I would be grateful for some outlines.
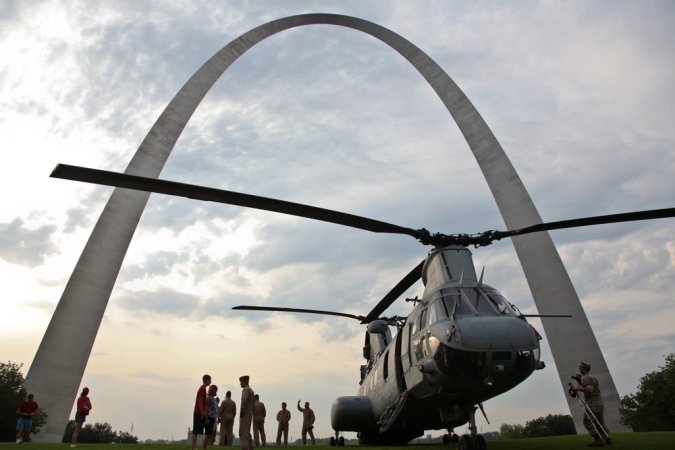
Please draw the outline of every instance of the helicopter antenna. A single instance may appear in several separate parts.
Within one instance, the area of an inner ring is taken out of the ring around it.
[[[408,302],[412,302],[414,307],[418,301],[419,302],[418,296],[413,297],[415,298],[406,298],[405,301]]]
[[[485,269],[485,266],[483,266],[480,277],[478,283],[478,287],[480,287],[482,286]]]

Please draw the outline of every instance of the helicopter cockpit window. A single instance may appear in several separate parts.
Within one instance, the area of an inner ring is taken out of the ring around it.
[[[497,309],[494,304],[490,301],[488,297],[479,290],[474,288],[468,289],[463,289],[463,294],[466,298],[476,310],[478,315],[498,315],[499,313]]]
[[[455,289],[449,289],[442,292],[442,301],[443,301],[445,310],[447,310],[449,316],[476,315],[475,311],[468,298],[463,295]]]
[[[487,296],[490,301],[499,312],[500,314],[511,315],[516,315],[509,302],[500,293],[493,289],[483,289],[483,294]]]

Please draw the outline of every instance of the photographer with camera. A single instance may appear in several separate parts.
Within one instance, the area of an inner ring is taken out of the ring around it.
[[[313,432],[315,417],[314,413],[310,406],[309,402],[305,402],[304,408],[301,408],[300,404],[300,400],[298,400],[297,407],[298,410],[303,413],[302,436],[303,445],[306,445],[306,437],[308,433],[311,439],[312,445],[315,446],[316,444],[315,438]]]
[[[589,447],[602,447],[606,445],[611,445],[611,439],[607,428],[604,422],[604,407],[597,378],[590,374],[591,367],[588,363],[581,361],[578,367],[580,374],[571,377],[577,381],[578,385],[574,386],[570,383],[569,394],[573,397],[577,397],[577,392],[583,392],[583,399],[579,398],[580,403],[584,409],[584,418],[583,423],[594,441],[589,444]]]

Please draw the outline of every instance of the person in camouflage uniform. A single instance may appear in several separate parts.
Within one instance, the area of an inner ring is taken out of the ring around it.
[[[591,367],[588,363],[581,361],[578,367],[581,374],[580,384],[573,389],[577,392],[583,392],[584,398],[589,410],[595,417],[595,422],[586,409],[583,422],[585,427],[595,440],[588,445],[594,447],[601,447],[605,445],[611,445],[611,439],[609,436],[609,431],[604,422],[604,406],[601,395],[599,383],[596,377],[590,374]]]
[[[253,450],[253,440],[251,434],[252,412],[254,401],[254,392],[249,385],[249,375],[245,375],[239,378],[242,389],[242,396],[240,405],[239,432],[240,442],[242,450]]]
[[[262,446],[266,446],[266,437],[264,425],[266,414],[265,404],[259,401],[259,395],[255,393],[254,397],[255,401],[253,405],[252,411],[252,415],[254,442],[254,446],[259,446],[262,441]]]

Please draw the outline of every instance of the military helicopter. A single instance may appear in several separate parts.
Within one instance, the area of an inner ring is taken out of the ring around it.
[[[345,444],[338,432],[350,431],[357,432],[361,444],[403,444],[431,429],[445,429],[444,442],[458,441],[462,450],[486,450],[486,440],[477,432],[475,413],[479,408],[484,415],[483,402],[506,392],[526,379],[536,370],[545,368],[540,358],[540,334],[526,321],[527,317],[567,317],[563,315],[524,315],[496,289],[483,282],[483,274],[477,276],[469,246],[482,247],[504,238],[557,229],[662,218],[675,217],[675,208],[633,212],[544,223],[507,231],[491,230],[473,235],[432,233],[425,229],[414,229],[336,211],[264,197],[134,175],[60,164],[51,172],[53,177],[236,205],[304,217],[374,232],[408,235],[434,248],[365,316],[329,311],[280,307],[236,306],[235,310],[323,314],[355,319],[366,326],[363,356],[367,362],[360,367],[360,380],[357,395],[338,397],[332,404],[331,423],[336,433],[331,444]],[[420,278],[425,286],[422,298],[408,299],[415,305],[407,317],[381,315]],[[452,430],[468,422],[469,433],[459,437]],[[397,330],[392,338],[392,326]]]

